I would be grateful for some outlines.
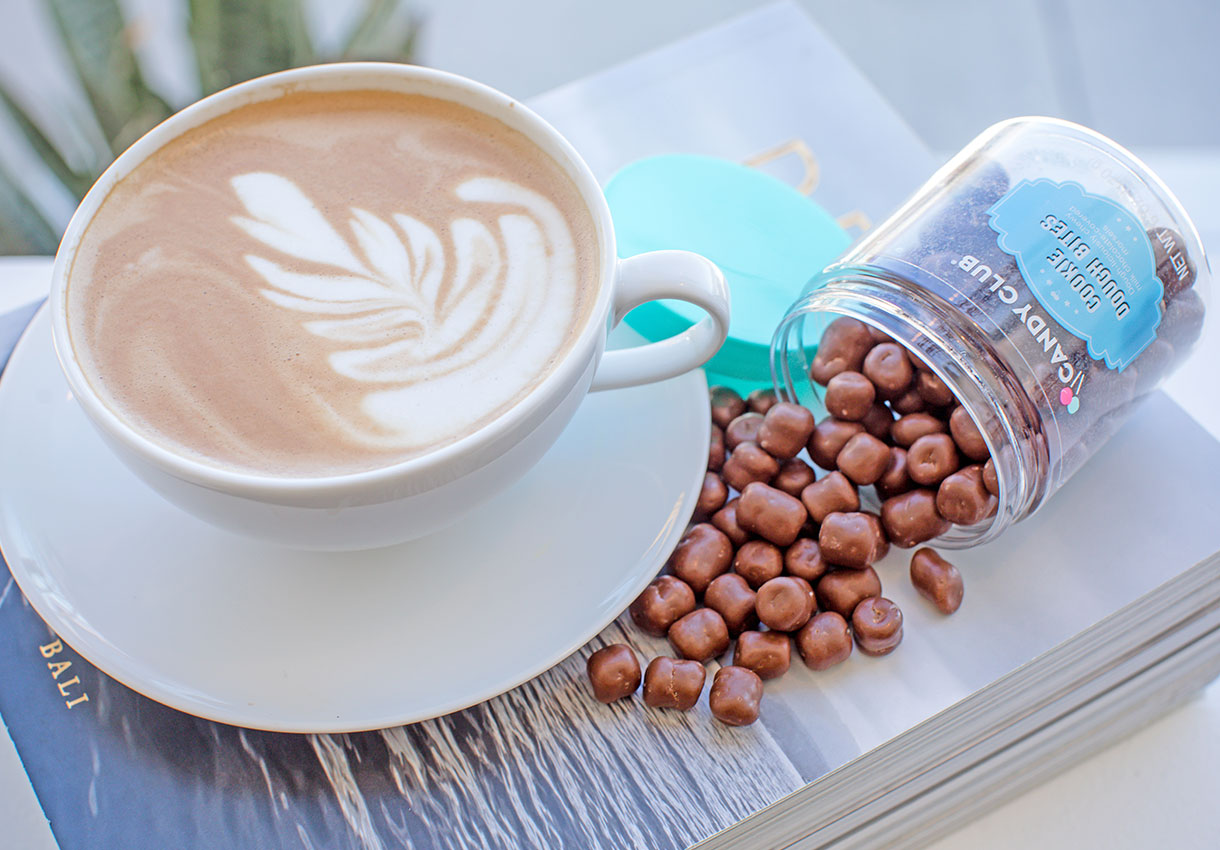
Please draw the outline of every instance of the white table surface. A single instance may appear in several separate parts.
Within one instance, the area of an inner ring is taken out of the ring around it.
[[[1078,119],[1129,142],[1179,195],[1214,252],[1220,250],[1220,113],[1212,108],[1220,77],[1211,44],[1220,33],[1220,5],[1201,0],[1151,4],[1078,0],[1008,4],[995,0],[932,0],[918,5],[894,0],[866,0],[851,4],[805,0],[805,4],[933,147],[950,151],[991,121],[1008,115],[1038,112]],[[1216,848],[1220,837],[1220,685],[1218,681],[1185,707],[934,844],[937,850],[1114,847]],[[484,0],[418,0],[412,5],[429,16],[422,61],[475,76],[524,98],[760,4],[755,0],[620,0],[612,4],[573,4],[563,0],[522,0],[506,5]],[[45,47],[45,22],[36,0],[0,0],[0,76],[43,87],[63,87]],[[7,735],[0,735],[0,814],[5,846],[47,850],[56,846]],[[1199,352],[1168,383],[1169,393],[1220,440],[1220,318],[1213,309]],[[141,47],[161,68],[167,90],[186,87],[190,69],[174,58],[167,39]],[[1001,37],[1008,50],[987,51],[986,73],[961,73],[962,44],[992,44]],[[181,20],[174,4],[131,0],[122,5],[143,11],[155,24]],[[313,1],[315,24],[323,31],[345,17],[350,4]],[[1159,60],[1172,60],[1172,81],[1158,70]],[[54,217],[66,219],[71,204],[60,203]],[[1117,63],[1092,61],[1105,55],[1121,57]],[[548,56],[547,62],[520,61],[521,57]]]

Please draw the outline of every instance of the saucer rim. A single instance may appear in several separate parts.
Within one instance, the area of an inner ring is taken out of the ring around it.
[[[229,699],[211,701],[206,694],[195,691],[193,700],[183,696],[185,682],[179,680],[177,686],[161,688],[140,673],[141,664],[123,666],[120,658],[133,656],[108,640],[99,630],[79,626],[71,617],[61,617],[38,588],[37,570],[27,571],[24,558],[11,559],[7,552],[21,553],[21,543],[7,538],[7,523],[0,523],[0,555],[25,599],[53,633],[101,673],[157,703],[212,722],[263,731],[302,734],[335,734],[361,732],[407,725],[452,714],[505,694],[560,664],[596,636],[623,613],[612,609],[609,617],[593,617],[591,626],[559,644],[559,649],[512,674],[477,690],[477,694],[437,704],[424,711],[366,717],[362,720],[313,718],[270,723],[258,718],[243,717],[238,705]],[[638,575],[621,596],[628,604],[654,579],[689,524],[707,469],[699,463],[666,530],[648,550],[642,552],[637,565]],[[40,334],[51,336],[47,303],[42,303],[21,334],[0,377],[0,402],[5,396],[9,375],[27,368]],[[673,399],[676,406],[706,404],[707,382],[703,370],[694,370],[667,381],[678,386],[665,396]],[[694,457],[706,458],[710,440],[710,428],[693,436],[702,449]],[[212,534],[230,534],[192,518]],[[12,516],[12,507],[0,509]],[[683,392],[689,395],[688,401],[680,399]],[[83,422],[90,421],[81,411]]]

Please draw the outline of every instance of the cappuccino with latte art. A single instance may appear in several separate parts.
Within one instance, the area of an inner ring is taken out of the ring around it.
[[[352,62],[294,69],[251,80],[202,99],[149,131],[102,173],[69,222],[54,263],[48,307],[54,352],[75,403],[117,458],[155,491],[199,519],[236,533],[295,548],[341,550],[387,546],[437,532],[523,479],[553,447],[589,393],[667,380],[702,365],[725,340],[730,320],[727,285],[714,263],[688,251],[664,250],[618,259],[610,211],[593,172],[558,130],[505,93],[451,73],[396,63]],[[663,298],[688,302],[707,313],[700,322],[664,340],[605,350],[608,332],[630,309]]]
[[[135,167],[108,193],[85,230],[67,277],[66,312],[72,351],[92,389],[106,405],[155,443],[212,466],[261,475],[322,478],[382,467],[436,450],[482,428],[531,392],[564,356],[589,319],[599,283],[598,231],[593,217],[569,175],[530,139],[484,113],[446,100],[388,91],[299,91],[237,108],[178,136]]]

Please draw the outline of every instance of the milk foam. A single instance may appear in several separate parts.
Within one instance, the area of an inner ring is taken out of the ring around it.
[[[313,476],[355,471],[418,455],[470,433],[509,409],[555,367],[589,313],[596,290],[597,244],[592,218],[570,179],[526,138],[478,112],[431,98],[374,92],[300,93],[235,111],[184,135],[138,167],[111,192],[85,233],[69,278],[68,315],[72,343],[88,379],[107,403],[151,438],[213,464],[260,473]]]
[[[457,185],[454,194],[474,211],[489,204],[521,210],[496,216],[493,230],[477,218],[453,218],[443,236],[404,212],[394,213],[392,223],[355,207],[347,224],[359,251],[355,251],[294,182],[268,172],[237,176],[230,182],[249,214],[232,221],[272,250],[318,266],[317,273],[297,273],[254,253],[244,259],[270,286],[260,292],[274,304],[303,313],[344,317],[302,322],[305,331],[345,345],[329,355],[329,365],[342,377],[373,386],[360,406],[385,432],[375,442],[409,448],[440,441],[510,402],[531,387],[569,334],[578,282],[576,249],[566,220],[546,198],[507,179],[476,177]],[[350,437],[367,440],[370,436],[352,428]]]

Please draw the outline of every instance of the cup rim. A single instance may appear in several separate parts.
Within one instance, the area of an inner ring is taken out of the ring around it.
[[[103,173],[85,195],[70,220],[54,260],[50,297],[53,341],[56,355],[73,395],[95,425],[126,448],[176,478],[215,490],[256,499],[337,495],[414,476],[426,483],[425,491],[463,474],[461,460],[468,459],[470,470],[482,464],[473,458],[524,425],[545,400],[562,396],[588,372],[590,356],[602,350],[618,261],[608,206],[592,170],[567,139],[539,115],[514,98],[490,86],[448,71],[390,62],[343,62],[300,67],[255,78],[210,94],[164,120],[131,145]],[[300,90],[329,91],[383,90],[422,94],[461,103],[521,131],[572,179],[593,220],[599,249],[596,297],[573,342],[557,365],[519,401],[468,435],[416,456],[366,470],[323,476],[286,476],[245,472],[195,460],[162,445],[135,428],[99,397],[75,358],[67,321],[68,278],[83,236],[99,207],[117,184],[143,162],[184,133],[233,110]]]

